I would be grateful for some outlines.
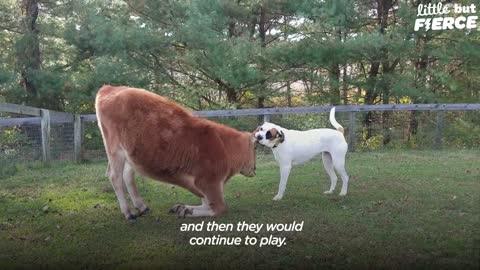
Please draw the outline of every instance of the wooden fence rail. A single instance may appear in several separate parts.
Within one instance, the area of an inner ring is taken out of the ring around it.
[[[50,151],[50,131],[52,123],[73,123],[74,129],[74,158],[76,162],[82,162],[82,157],[83,131],[85,122],[96,121],[96,114],[82,115],[77,115],[61,112],[53,111],[20,105],[7,103],[0,103],[0,112],[28,115],[34,117],[18,118],[8,118],[0,119],[0,127],[4,126],[41,125],[43,162],[49,162],[51,158]],[[436,127],[435,132],[435,149],[441,148],[441,136],[445,111],[469,111],[480,110],[480,103],[478,104],[394,104],[372,105],[342,105],[336,106],[336,112],[350,112],[349,117],[350,121],[349,132],[347,136],[349,147],[351,151],[355,151],[355,121],[357,112],[380,111],[437,111]],[[324,113],[329,112],[332,106],[317,106],[313,107],[266,108],[258,109],[226,110],[192,111],[194,115],[205,117],[251,116],[263,116],[264,121],[270,121],[270,115],[287,114]]]

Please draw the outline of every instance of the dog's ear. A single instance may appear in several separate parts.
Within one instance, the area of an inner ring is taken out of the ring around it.
[[[280,131],[278,134],[279,139],[280,137],[280,141],[281,143],[284,142],[285,138],[283,131]]]

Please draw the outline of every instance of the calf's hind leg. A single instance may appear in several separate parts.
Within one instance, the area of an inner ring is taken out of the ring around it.
[[[134,206],[136,208],[140,211],[138,215],[142,215],[146,214],[149,210],[149,209],[145,204],[138,191],[138,189],[135,182],[135,174],[134,170],[128,161],[126,161],[124,166],[123,175],[123,180],[126,186],[131,199]]]
[[[126,161],[125,157],[117,152],[113,154],[109,155],[109,170],[108,168],[109,178],[111,183],[119,203],[120,209],[124,216],[128,220],[135,220],[136,216],[130,208],[126,199],[125,188],[123,177],[124,170]]]

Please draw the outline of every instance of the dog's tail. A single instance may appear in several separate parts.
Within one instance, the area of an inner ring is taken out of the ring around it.
[[[330,116],[329,119],[331,123],[336,129],[337,130],[341,132],[343,135],[344,131],[344,128],[336,121],[335,116],[335,107],[333,107],[330,112]]]

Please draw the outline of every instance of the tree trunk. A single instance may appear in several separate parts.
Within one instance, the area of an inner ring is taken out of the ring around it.
[[[427,57],[426,56],[422,56],[416,61],[415,65],[416,71],[416,75],[415,84],[417,88],[421,88],[425,87],[425,71],[427,67],[428,61]],[[411,115],[410,116],[409,128],[408,137],[408,141],[412,140],[416,136],[418,128],[418,122],[417,118],[418,114],[418,111],[412,111]],[[420,98],[414,97],[412,102],[416,103],[420,102]]]
[[[412,111],[410,117],[408,135],[408,141],[410,141],[415,138],[418,128],[418,121],[417,119],[418,111]]]
[[[330,96],[330,102],[332,105],[336,105],[340,104],[340,69],[338,64],[337,64],[330,66],[329,72],[329,76]]]
[[[378,95],[376,92],[376,85],[377,77],[380,65],[380,60],[376,60],[372,62],[371,68],[369,73],[367,91],[365,99],[366,104],[373,104]],[[388,14],[390,9],[392,5],[392,0],[377,0],[377,17],[380,35],[385,35],[385,31],[388,25]],[[366,115],[364,124],[365,124],[367,130],[366,139],[369,139],[373,134],[373,129],[372,125],[373,121],[373,115],[370,111]],[[381,58],[386,58],[387,56],[385,50],[382,50],[382,54]]]
[[[25,32],[24,41],[25,42],[23,51],[19,53],[20,61],[23,65],[21,70],[22,82],[23,87],[29,96],[36,98],[38,95],[38,90],[36,87],[34,79],[35,74],[40,70],[41,61],[40,60],[39,33],[36,22],[38,17],[38,0],[23,0],[21,3],[22,12],[25,16],[23,19],[23,24]]]
[[[390,120],[392,111],[385,111],[383,112],[382,113],[382,117],[383,137],[383,145],[387,145],[391,140],[391,122]],[[383,102],[383,104],[388,104],[388,99],[384,99]]]
[[[347,75],[347,65],[344,65],[343,70],[342,87],[342,95],[343,103],[344,105],[348,105],[348,92]]]
[[[227,99],[228,103],[234,104],[238,102],[238,95],[234,88],[226,88],[225,90],[227,95]]]
[[[377,94],[375,93],[376,83],[376,78],[378,74],[380,63],[378,62],[373,62],[371,65],[370,71],[369,71],[367,87],[365,97],[365,104],[370,105],[374,104],[376,97],[377,99]],[[368,113],[367,111],[364,121],[364,125],[366,129],[367,135],[366,133],[366,138],[367,140],[373,136],[373,114],[370,110]]]
[[[291,88],[291,84],[290,86],[291,82],[289,81],[287,81],[287,105],[288,107],[292,107],[292,99]]]
[[[266,30],[265,26],[266,22],[266,11],[264,6],[263,5],[260,9],[260,14],[258,23],[259,25],[259,35],[262,49],[266,48]],[[257,107],[260,108],[264,108],[265,106],[264,101],[265,103],[265,98],[266,84],[267,83],[263,82],[260,87],[260,91],[257,102]],[[265,76],[266,67],[262,64],[260,68],[261,68],[263,75]]]
[[[400,61],[397,57],[391,64],[387,61],[383,62],[382,67],[383,65],[383,69],[384,77],[382,87],[382,104],[389,104],[390,100],[390,80],[388,75],[393,72]],[[383,141],[383,145],[388,144],[391,140],[391,120],[392,111],[383,111],[382,116],[383,135],[384,135]]]

